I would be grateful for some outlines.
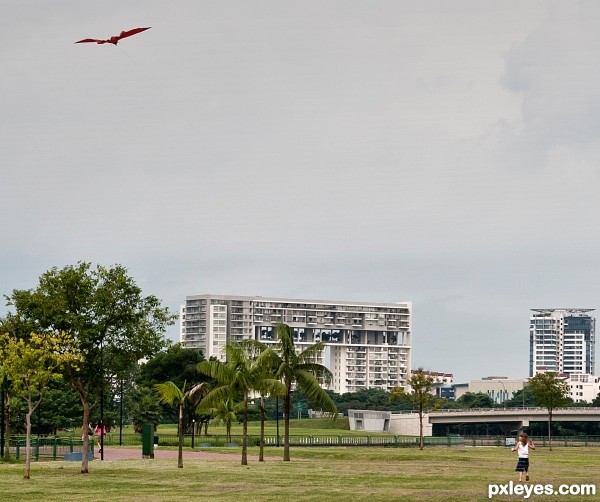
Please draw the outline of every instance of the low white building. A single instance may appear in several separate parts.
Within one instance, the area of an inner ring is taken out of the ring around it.
[[[380,432],[388,432],[395,435],[412,436],[420,436],[420,431],[419,416],[417,412],[410,412],[392,413],[388,411],[362,410],[348,410],[348,414],[350,430],[357,431]],[[423,414],[423,436],[432,436],[432,424],[429,423],[429,418],[428,414]]]
[[[497,404],[501,404],[505,401],[512,399],[516,393],[522,390],[527,383],[527,379],[510,379],[506,377],[486,377],[479,380],[473,380],[468,383],[468,392],[475,393],[481,392],[486,394]]]
[[[600,392],[600,377],[587,374],[571,374],[567,381],[569,385],[569,397],[575,402],[591,402],[597,397]]]

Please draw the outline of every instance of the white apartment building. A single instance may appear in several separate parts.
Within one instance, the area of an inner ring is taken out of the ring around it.
[[[592,402],[600,393],[600,377],[587,374],[571,374],[567,381],[569,385],[569,395],[573,400],[575,402]]]
[[[228,342],[235,340],[255,339],[267,343],[276,343],[275,325],[279,320],[293,328],[297,349],[321,341],[326,343],[321,362],[334,374],[330,389],[338,393],[353,392],[370,388],[378,388],[388,391],[397,386],[405,387],[411,368],[412,302],[390,303],[366,303],[339,301],[307,300],[242,296],[212,295],[187,295],[185,304],[180,308],[180,341],[184,347],[202,350],[206,358],[213,357],[223,359],[223,349]]]
[[[595,309],[562,308],[560,309],[532,309],[533,313],[530,319],[530,360],[529,377],[541,372],[553,372],[566,375],[577,374],[595,374],[595,319],[588,314]]]

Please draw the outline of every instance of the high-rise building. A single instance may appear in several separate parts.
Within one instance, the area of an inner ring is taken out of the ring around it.
[[[213,357],[223,359],[223,349],[229,341],[253,339],[269,344],[276,342],[275,326],[279,320],[293,328],[297,349],[321,341],[326,344],[320,362],[334,374],[330,389],[338,393],[353,392],[370,388],[379,388],[388,391],[397,386],[404,387],[411,373],[412,302],[390,303],[364,303],[340,301],[305,300],[241,296],[208,295],[188,296],[180,311],[180,340],[183,346],[202,350],[206,358]]]
[[[596,309],[563,308],[532,309],[533,314],[530,319],[530,364],[529,373],[530,377],[542,372],[555,372],[559,374],[588,374],[593,375],[595,370],[595,320],[589,313]]]

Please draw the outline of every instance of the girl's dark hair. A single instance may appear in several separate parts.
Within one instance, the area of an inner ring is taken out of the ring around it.
[[[528,434],[524,432],[519,435],[519,439],[520,438],[522,444],[525,445],[527,444],[528,440]]]

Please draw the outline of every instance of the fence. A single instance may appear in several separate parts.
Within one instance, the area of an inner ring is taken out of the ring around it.
[[[558,447],[558,446],[579,447],[600,447],[600,436],[556,436],[552,438],[552,445]],[[464,436],[464,446],[505,446],[506,436]],[[544,447],[549,446],[548,436],[530,437],[537,447]]]
[[[83,442],[80,438],[66,437],[31,437],[30,445],[31,457],[35,460],[63,460],[65,453],[81,452]],[[9,441],[9,451],[14,455],[17,460],[25,457],[26,451],[26,436],[10,436]],[[94,443],[90,440],[90,451],[93,452]]]
[[[332,446],[355,447],[412,447],[418,445],[420,438],[389,435],[366,436],[360,435],[290,435],[290,445],[296,447],[327,447]],[[33,460],[41,460],[45,459],[62,460],[66,453],[80,452],[82,447],[82,439],[73,437],[31,437],[31,451]],[[450,435],[425,437],[424,441],[427,446],[505,446],[506,436],[460,436]],[[237,446],[242,444],[242,435],[184,435],[182,446],[200,448]],[[553,446],[600,447],[600,436],[557,436],[552,438]],[[105,446],[132,446],[142,448],[142,434],[124,434],[119,436],[108,434],[104,439]],[[25,436],[11,436],[9,442],[10,449],[17,459],[25,455]],[[155,435],[155,441],[158,446],[177,447],[179,443],[178,435],[174,434]],[[265,435],[264,440],[266,446],[284,446],[284,436]],[[547,437],[532,437],[537,447],[549,446]],[[248,446],[258,446],[261,437],[254,435],[248,435]],[[90,440],[90,449],[93,453],[94,441]]]

